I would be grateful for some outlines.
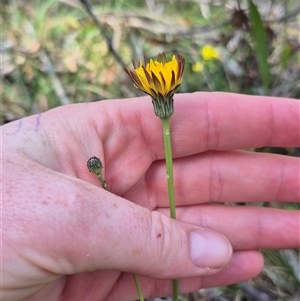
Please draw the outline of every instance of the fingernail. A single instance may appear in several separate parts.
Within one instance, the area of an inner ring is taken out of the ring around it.
[[[212,231],[206,230],[194,230],[189,233],[190,247],[190,255],[193,262],[196,266],[201,267],[216,268],[218,269],[224,267],[229,261],[231,257],[232,253],[232,248],[228,240],[222,235]]]

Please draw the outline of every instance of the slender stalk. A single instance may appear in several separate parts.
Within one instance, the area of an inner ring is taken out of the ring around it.
[[[108,191],[108,188],[102,173],[103,166],[102,163],[100,159],[96,157],[93,157],[88,160],[87,165],[89,171],[96,175],[101,183],[104,189]],[[137,290],[140,301],[144,301],[144,299],[140,285],[136,274],[133,273],[134,282]]]
[[[164,143],[167,173],[168,193],[169,197],[170,213],[171,218],[176,219],[175,201],[174,188],[173,170],[172,147],[171,142],[170,121],[170,117],[166,118],[161,119],[163,127],[164,137]],[[178,282],[175,278],[175,280],[173,280],[173,299],[174,301],[178,301]]]
[[[133,273],[132,275],[133,275],[134,280],[136,288],[138,293],[139,299],[140,301],[144,301],[144,299],[141,288],[139,284],[139,282],[136,274]]]
[[[163,118],[165,119],[161,119],[163,125],[164,139],[165,156],[167,172],[168,193],[169,197],[170,213],[171,218],[176,219],[175,203],[174,188],[173,169],[172,150],[171,141],[170,122],[170,118]]]

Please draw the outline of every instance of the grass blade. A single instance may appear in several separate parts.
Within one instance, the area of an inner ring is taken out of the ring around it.
[[[269,67],[267,59],[268,59],[268,52],[266,36],[262,21],[259,13],[255,4],[250,0],[248,0],[250,12],[250,16],[251,28],[255,46],[255,50],[258,63],[261,80],[265,90],[265,94],[268,94],[270,80]]]

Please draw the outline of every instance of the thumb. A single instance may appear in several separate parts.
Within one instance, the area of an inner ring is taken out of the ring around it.
[[[45,176],[41,177],[46,184],[39,186],[38,194],[31,192],[32,196],[42,195],[44,199],[38,199],[34,202],[29,202],[25,210],[10,220],[15,221],[9,227],[20,234],[11,237],[17,237],[16,242],[21,249],[28,250],[22,255],[32,264],[56,274],[70,274],[98,270],[115,270],[135,273],[150,277],[163,279],[192,277],[216,273],[227,264],[231,257],[232,249],[227,239],[222,235],[210,230],[201,228],[195,225],[173,220],[156,211],[151,211],[86,182],[55,172],[50,172]],[[17,227],[16,222],[20,221],[24,224],[26,219],[26,227]],[[29,183],[28,187],[34,187],[37,179],[32,178],[33,183]],[[20,195],[20,202],[25,202]]]
[[[78,198],[59,220],[65,221],[63,238],[65,251],[65,260],[69,262],[68,266],[72,270],[56,271],[60,273],[75,273],[101,269],[131,272],[154,278],[181,278],[212,274],[217,272],[229,263],[232,253],[232,249],[230,244],[224,236],[214,231],[201,228],[195,225],[176,221],[158,212],[149,210],[97,187],[84,183],[85,190],[81,189],[76,194]]]

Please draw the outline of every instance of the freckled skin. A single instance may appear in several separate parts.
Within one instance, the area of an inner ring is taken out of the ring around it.
[[[174,95],[175,110],[171,124],[174,165],[174,178],[178,221],[170,220],[169,214],[162,130],[160,120],[153,113],[150,97],[68,105],[2,126],[2,239],[1,292],[3,301],[18,300],[69,301],[74,300],[109,301],[138,299],[131,273],[137,273],[145,298],[172,295],[172,279],[178,278],[180,293],[195,291],[203,287],[221,286],[243,281],[255,276],[263,268],[263,259],[257,250],[299,248],[299,211],[249,206],[227,206],[222,203],[254,202],[299,202],[299,159],[279,155],[255,153],[238,150],[268,145],[273,146],[290,147],[299,145],[299,101],[290,99],[251,96],[221,93],[195,93]],[[190,250],[197,255],[198,250],[189,241],[190,233],[197,230],[210,237],[217,237],[232,244],[233,252],[225,250],[218,259],[218,267],[206,265],[213,259],[203,260],[202,266],[196,266],[192,260]],[[87,170],[86,161],[93,156],[103,158],[103,173],[110,191],[103,190],[97,178]]]

